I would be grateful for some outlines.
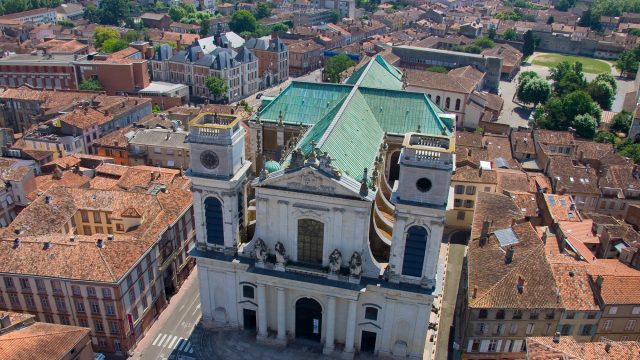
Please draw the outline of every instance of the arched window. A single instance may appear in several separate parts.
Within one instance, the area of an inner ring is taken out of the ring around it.
[[[436,103],[439,107],[440,105],[440,96],[437,96],[436,99]]]
[[[459,111],[460,109],[461,100],[460,99],[456,99],[456,103],[455,108],[456,111]]]
[[[445,108],[449,109],[450,107],[450,97],[447,97],[445,103]]]
[[[431,94],[429,94],[427,95],[430,100],[432,98]]]
[[[323,257],[323,248],[324,224],[320,221],[309,219],[300,219],[298,222],[298,252],[297,257],[299,261],[314,263],[322,263]]]
[[[427,230],[423,227],[419,226],[413,226],[408,229],[405,244],[402,275],[405,275],[417,277],[421,277],[426,249],[428,234]]]
[[[222,205],[218,199],[214,197],[209,197],[204,201],[205,209],[206,233],[206,241],[211,244],[224,245],[223,213],[222,209]]]

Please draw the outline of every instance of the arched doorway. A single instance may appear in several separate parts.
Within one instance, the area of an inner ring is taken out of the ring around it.
[[[295,319],[295,332],[296,338],[303,338],[318,341],[320,341],[321,337],[322,313],[322,307],[316,300],[309,298],[301,298],[296,302]]]
[[[222,209],[222,205],[218,199],[214,197],[208,197],[204,202],[205,210],[206,232],[207,243],[219,245],[224,245],[223,213]]]
[[[426,250],[428,235],[427,230],[421,226],[413,226],[408,229],[406,238],[402,271],[402,275],[418,277],[422,277],[422,271]]]
[[[393,188],[394,184],[395,181],[399,179],[399,175],[400,169],[399,161],[400,151],[397,151],[392,154],[390,162],[390,166],[388,182],[390,187]]]
[[[322,264],[323,258],[323,248],[324,228],[324,224],[319,221],[311,219],[298,219],[298,252],[297,257],[298,261],[320,264]]]

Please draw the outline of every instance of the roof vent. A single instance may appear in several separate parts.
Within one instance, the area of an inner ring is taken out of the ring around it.
[[[46,250],[50,248],[51,242],[52,241],[45,241],[43,245],[43,250]]]
[[[19,247],[20,245],[20,241],[17,237],[14,241],[14,249]]]
[[[108,234],[107,236],[107,240],[111,240],[109,241],[113,240],[113,236],[114,238],[113,234]]]
[[[553,339],[553,342],[558,343],[560,342],[560,338],[561,334],[560,332],[555,332]]]
[[[97,247],[100,248],[104,248],[104,243],[102,239],[98,239],[97,242]]]
[[[48,195],[45,198],[45,203],[48,204],[52,203],[53,199],[52,196]]]
[[[75,235],[72,235],[72,237],[71,235],[69,239],[71,242],[75,242]]]

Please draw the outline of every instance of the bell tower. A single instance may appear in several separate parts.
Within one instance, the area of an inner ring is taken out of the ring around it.
[[[391,196],[391,201],[395,204],[394,221],[389,267],[389,280],[393,282],[402,282],[418,284],[430,288],[434,287],[440,246],[445,222],[447,203],[453,167],[454,138],[446,135],[433,135],[418,133],[406,133],[399,161],[400,170],[398,184]]]
[[[237,115],[222,115],[211,113],[201,113],[189,123],[190,167],[185,174],[193,181],[192,189],[194,200],[194,213],[196,225],[197,247],[203,250],[223,251],[230,254],[235,254],[244,234],[246,214],[245,204],[246,196],[245,191],[246,175],[251,163],[245,159],[244,142],[245,131],[241,125],[241,117]]]

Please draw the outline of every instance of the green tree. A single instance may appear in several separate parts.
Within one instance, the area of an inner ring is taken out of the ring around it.
[[[631,29],[628,33],[629,35],[640,36],[640,29],[634,28],[636,29]]]
[[[520,83],[526,81],[531,78],[537,78],[540,76],[534,71],[523,71],[525,72],[521,72],[518,78],[518,82]]]
[[[125,40],[129,43],[133,42],[138,40],[139,35],[138,32],[134,31],[127,31],[129,32],[125,33]]]
[[[555,20],[554,21],[554,16],[552,15],[548,18],[547,23],[548,24],[553,24]]]
[[[582,90],[584,87],[584,81],[577,75],[573,72],[568,72],[560,82],[554,82],[553,86],[554,88],[554,92],[559,96],[567,95],[574,92],[578,90]]]
[[[448,74],[448,72],[445,67],[439,66],[433,66],[428,68],[427,67],[426,71],[440,73],[444,74]]]
[[[465,52],[465,50],[462,46],[458,45],[453,46],[450,50],[450,51],[461,52]]]
[[[535,50],[535,42],[533,34],[531,30],[527,30],[524,36],[523,53],[524,58],[533,54]]]
[[[472,45],[469,45],[463,50],[467,53],[471,53],[478,54],[482,53],[482,49],[479,47],[475,45],[471,44]]]
[[[101,7],[99,13],[100,24],[106,25],[110,25],[121,26],[122,22],[126,19],[130,17],[130,5],[128,0],[103,0],[101,3]]]
[[[602,115],[602,110],[591,98],[588,94],[582,91],[576,91],[564,97],[563,104],[563,111],[568,118],[574,116],[588,114],[592,116],[599,123]]]
[[[614,94],[617,93],[617,83],[614,76],[610,74],[600,73],[602,74],[598,74],[594,81],[603,81],[609,83],[611,86],[613,90]]]
[[[267,5],[265,2],[258,2],[256,6],[256,19],[260,19],[272,16],[271,15],[271,10]]]
[[[636,60],[636,57],[632,50],[626,49],[620,54],[616,63],[616,66],[622,75],[623,74],[631,72],[636,72],[638,68],[638,60]]]
[[[334,9],[330,12],[329,17],[329,21],[334,24],[336,24],[340,21],[341,17],[339,11],[335,9]]]
[[[289,30],[289,26],[283,23],[277,23],[273,25],[272,25],[270,30],[273,32],[285,32]]]
[[[101,48],[103,43],[107,40],[112,39],[120,39],[120,33],[115,29],[107,27],[96,27],[93,35],[94,43],[95,48]]]
[[[483,128],[479,127],[477,127],[474,132],[476,134],[480,134],[482,135],[484,131]]]
[[[213,76],[207,76],[205,79],[205,85],[209,91],[211,95],[215,98],[222,96],[226,98],[229,90],[228,84],[226,79]]]
[[[545,113],[544,117],[539,118],[537,122],[539,127],[544,129],[565,131],[571,126],[571,122],[568,122],[565,116],[562,99],[555,97],[549,100],[544,107]]]
[[[517,40],[518,35],[516,31],[514,29],[510,28],[511,29],[507,29],[501,38],[501,39],[514,41]]]
[[[609,126],[610,130],[611,130],[628,134],[633,120],[629,113],[624,110],[623,111],[615,115],[612,119]]]
[[[611,86],[608,82],[600,81],[594,81],[589,84],[587,91],[591,98],[601,106],[604,110],[610,110],[613,103],[614,92]]]
[[[169,10],[168,14],[172,21],[175,22],[179,22],[186,16],[186,12],[184,8],[180,7],[181,6],[172,5],[169,9]]]
[[[495,47],[495,43],[490,39],[487,37],[481,37],[474,41],[473,44],[482,48],[491,48]]]
[[[576,116],[573,122],[573,126],[575,129],[577,135],[584,138],[593,139],[596,133],[597,123],[595,119],[589,114],[580,115]]]
[[[108,39],[102,43],[101,51],[107,53],[113,53],[127,48],[128,46],[128,42],[124,40],[120,39]]]
[[[344,54],[339,54],[329,58],[326,62],[326,75],[330,82],[335,83],[339,83],[341,79],[339,74],[346,70],[352,66],[354,66],[354,62],[348,56]]]
[[[192,4],[184,3],[180,3],[179,6],[184,9],[186,14],[193,14],[197,13],[197,11],[196,7]]]
[[[210,26],[210,20],[205,18],[206,19],[202,19],[199,24],[201,28],[200,30],[200,34],[199,34],[201,38],[205,38],[209,36],[210,36],[211,29]]]
[[[520,16],[513,11],[509,10],[505,10],[500,13],[496,15],[495,16],[496,19],[503,20],[512,20],[516,21],[520,20]]]
[[[600,143],[604,143],[607,138],[607,142],[611,144],[615,144],[616,140],[617,139],[615,135],[609,132],[601,132],[597,134],[597,135],[594,139],[594,141]]]
[[[559,2],[554,5],[554,7],[556,10],[565,12],[568,11],[571,6],[567,0],[560,0]]]
[[[570,72],[571,70],[571,65],[567,62],[565,61],[560,63],[554,68],[550,68],[550,74],[551,75],[547,76],[547,79],[553,80],[554,82],[558,82],[562,80],[566,74]]]
[[[535,108],[539,103],[545,103],[549,98],[551,93],[551,89],[549,83],[543,79],[539,77],[535,77],[529,78],[524,82],[520,82],[517,91],[517,95],[520,100],[526,103],[533,103]]]
[[[69,21],[58,21],[58,25],[60,25],[64,27],[68,27],[73,28],[76,26],[73,22]]]
[[[496,35],[496,29],[492,27],[488,30],[486,38],[487,37],[490,41],[491,40],[495,39]]]
[[[257,23],[255,17],[249,11],[245,10],[240,10],[233,13],[232,17],[228,24],[231,30],[236,33],[239,34],[243,32],[252,32],[256,31]]]
[[[103,87],[97,79],[92,78],[88,78],[80,83],[78,86],[79,91],[80,90],[91,91],[98,91],[103,90]]]
[[[152,109],[152,113],[161,113],[162,111],[158,105],[155,105]]]
[[[97,23],[99,19],[99,12],[97,8],[94,4],[87,4],[84,10],[84,19],[85,19],[92,23]]]
[[[630,142],[625,145],[621,147],[618,153],[622,156],[631,158],[636,164],[640,163],[640,143],[632,143]]]

